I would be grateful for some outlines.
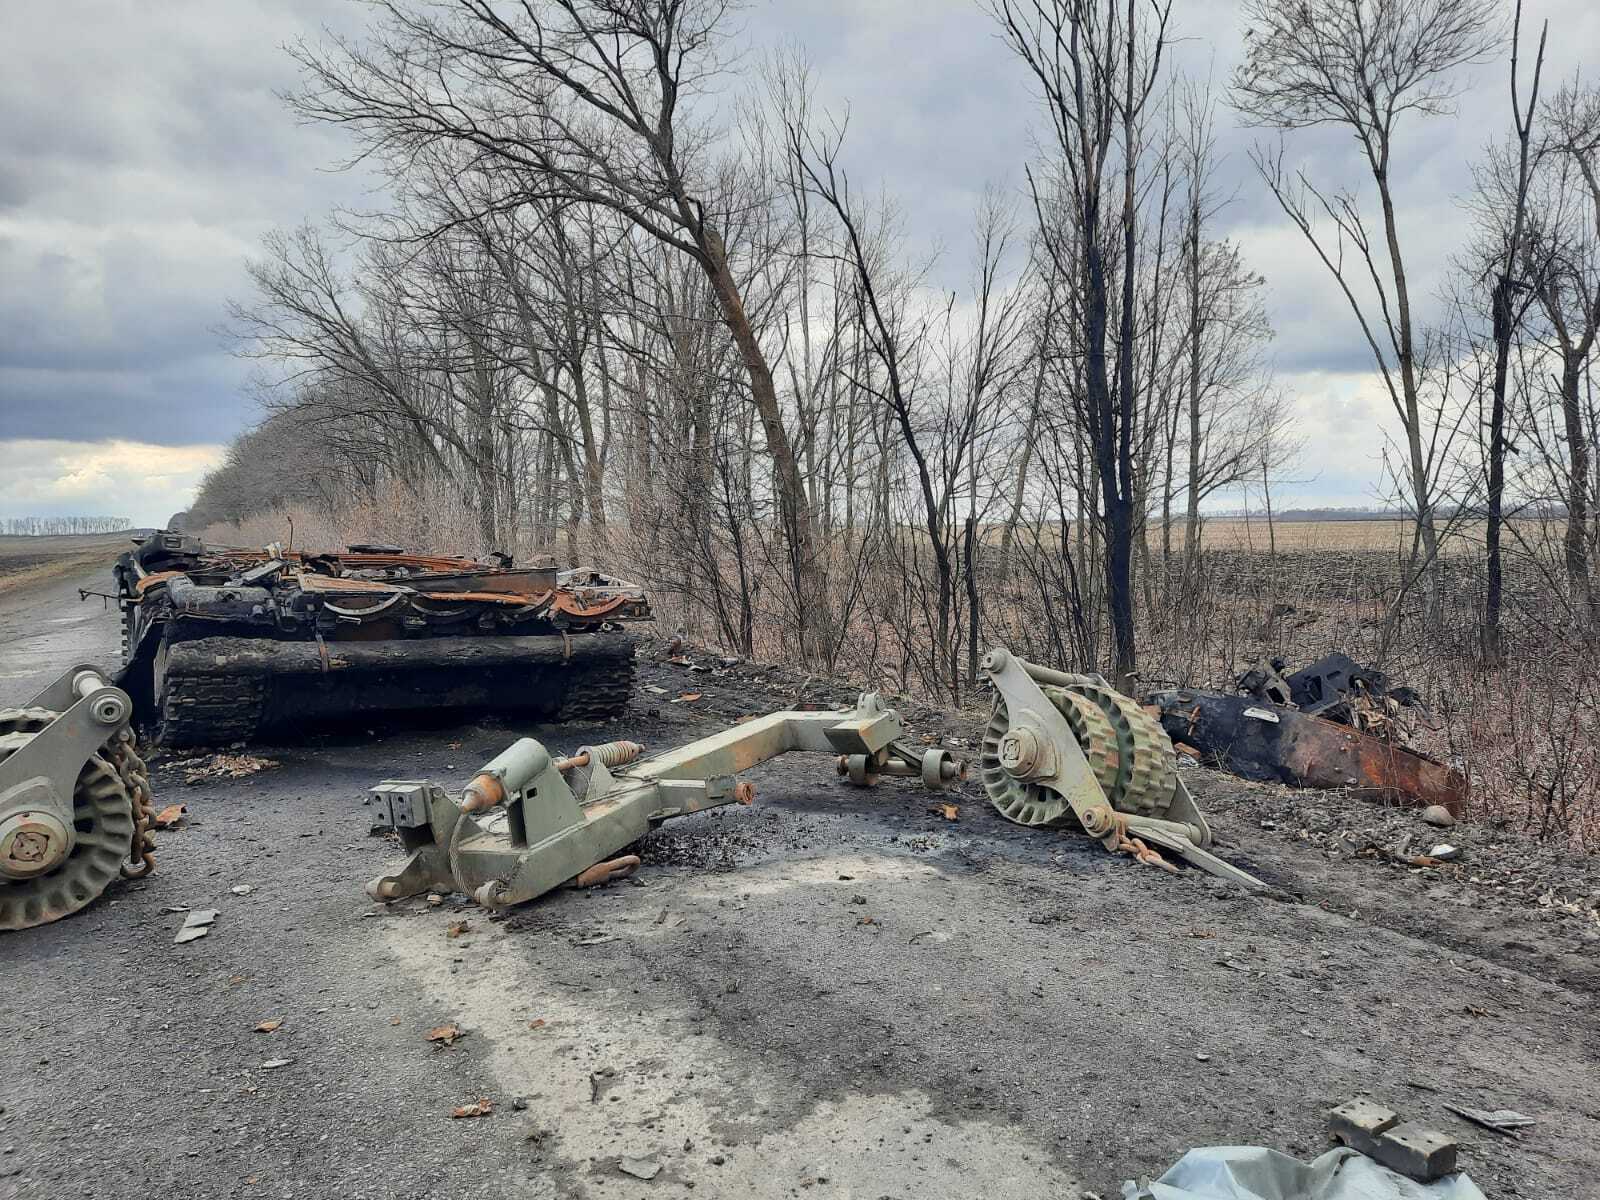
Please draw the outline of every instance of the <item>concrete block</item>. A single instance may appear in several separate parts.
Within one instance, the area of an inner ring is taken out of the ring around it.
[[[1420,1182],[1429,1182],[1455,1170],[1458,1146],[1454,1139],[1414,1122],[1401,1122],[1397,1113],[1367,1098],[1357,1098],[1328,1112],[1328,1129],[1332,1137],[1396,1172]]]

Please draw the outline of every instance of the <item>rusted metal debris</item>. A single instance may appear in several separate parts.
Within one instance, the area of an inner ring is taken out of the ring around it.
[[[1370,799],[1418,807],[1438,804],[1458,816],[1464,802],[1465,780],[1459,772],[1402,744],[1403,731],[1396,717],[1399,708],[1420,708],[1420,702],[1409,689],[1392,687],[1382,674],[1360,666],[1343,655],[1332,655],[1293,675],[1283,677],[1281,662],[1254,668],[1239,679],[1245,695],[1198,689],[1167,690],[1148,696],[1170,738],[1195,749],[1203,763],[1246,779],[1304,787],[1348,789]]]
[[[338,553],[309,553],[274,545],[259,549],[214,546],[180,533],[162,530],[119,558],[115,571],[125,626],[124,668],[117,682],[130,693],[141,720],[169,746],[242,743],[269,729],[301,734],[320,721],[391,712],[521,708],[556,719],[599,718],[620,712],[632,691],[634,645],[619,623],[650,618],[649,602],[640,588],[587,567],[558,572],[551,559],[520,566],[503,554],[486,561],[400,553],[395,547],[363,545]]]

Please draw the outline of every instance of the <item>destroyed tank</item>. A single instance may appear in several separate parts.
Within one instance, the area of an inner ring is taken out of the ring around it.
[[[174,748],[247,742],[267,733],[293,738],[328,724],[384,714],[492,710],[556,721],[609,718],[622,712],[633,690],[634,642],[622,623],[651,617],[643,590],[588,568],[559,572],[551,562],[519,567],[503,554],[491,562],[410,554],[392,546],[355,545],[340,553],[220,547],[175,531],[160,531],[120,557],[114,569],[124,625],[123,667],[118,679],[154,740]]]

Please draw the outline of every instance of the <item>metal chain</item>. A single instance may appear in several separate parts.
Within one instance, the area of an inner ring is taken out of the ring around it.
[[[1113,812],[1113,827],[1104,840],[1104,845],[1114,853],[1126,853],[1142,864],[1164,870],[1172,874],[1179,874],[1178,869],[1138,837],[1130,836],[1127,827],[1127,815],[1119,812]]]
[[[131,803],[134,824],[127,861],[122,864],[121,873],[125,879],[138,879],[149,875],[155,869],[153,825],[155,810],[145,762],[137,753],[135,737],[130,730],[122,730],[114,740],[114,745],[108,746],[107,755],[122,781]]]

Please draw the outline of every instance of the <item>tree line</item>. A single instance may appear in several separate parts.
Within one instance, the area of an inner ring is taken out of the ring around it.
[[[979,649],[989,637],[1024,634],[1037,651],[1133,678],[1144,617],[1198,603],[1206,500],[1244,485],[1266,496],[1298,449],[1286,396],[1273,377],[1263,279],[1222,229],[1232,194],[1221,182],[1219,123],[1237,117],[1281,135],[1255,152],[1257,175],[1322,259],[1392,401],[1401,433],[1393,480],[1416,529],[1396,598],[1434,588],[1441,540],[1466,535],[1456,513],[1486,511],[1485,560],[1521,505],[1564,506],[1562,595],[1586,606],[1595,539],[1591,351],[1600,314],[1600,100],[1575,80],[1545,97],[1524,69],[1509,147],[1485,155],[1475,212],[1481,235],[1457,270],[1449,328],[1421,327],[1393,193],[1395,164],[1426,122],[1448,111],[1464,67],[1502,54],[1508,30],[1490,0],[1250,0],[1246,52],[1225,96],[1174,68],[1170,0],[988,0],[983,4],[1040,104],[1021,193],[986,192],[973,215],[963,288],[943,291],[891,196],[851,176],[848,119],[821,109],[802,53],[737,64],[729,0],[541,0],[510,8],[480,0],[428,6],[388,0],[362,35],[293,47],[305,81],[289,102],[302,119],[339,126],[389,189],[382,208],[270,235],[230,318],[272,413],[206,482],[188,521],[193,527],[281,507],[404,513],[416,538],[466,521],[478,549],[560,547],[571,558],[634,571],[724,645],[749,655],[760,644],[824,668],[864,641],[907,682],[955,700],[976,683]],[[1355,135],[1372,187],[1346,188],[1289,165],[1294,131],[1330,123]]]
[[[132,528],[132,520],[126,517],[90,516],[57,516],[49,517],[30,516],[22,517],[0,518],[0,534],[11,536],[43,536],[121,532]]]

